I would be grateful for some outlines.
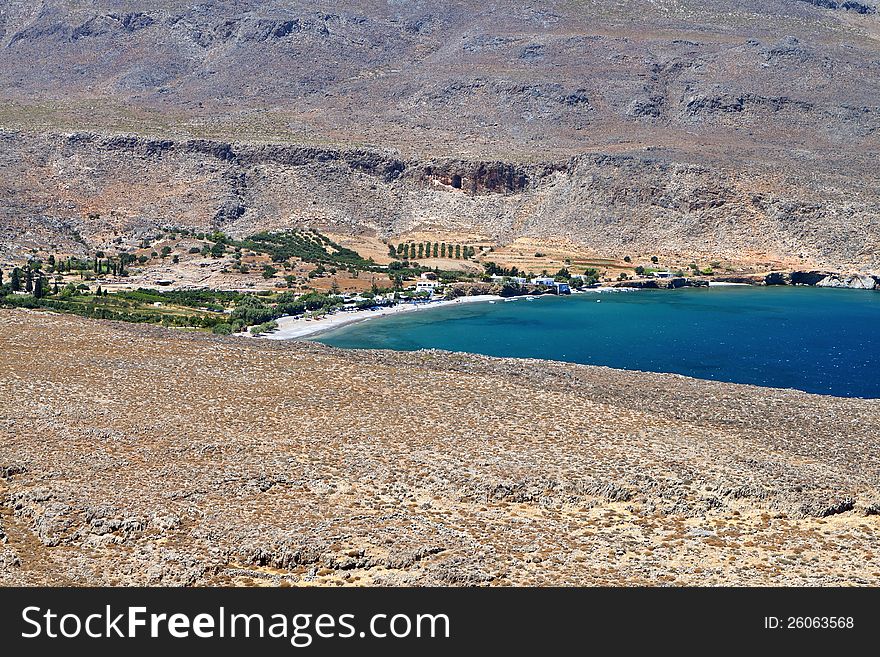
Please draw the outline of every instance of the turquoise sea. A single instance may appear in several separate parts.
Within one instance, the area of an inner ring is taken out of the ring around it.
[[[343,327],[317,337],[318,341],[339,347],[408,350],[434,348],[499,356],[538,358],[656,372],[672,372],[700,378],[797,389],[829,395],[880,398],[880,292],[792,287],[714,287],[668,291],[592,292],[569,296],[453,305],[422,312],[394,315]]]

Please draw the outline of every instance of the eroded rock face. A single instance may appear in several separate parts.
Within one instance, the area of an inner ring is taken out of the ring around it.
[[[755,181],[736,179],[714,167],[674,162],[664,155],[583,155],[565,160],[523,163],[516,162],[404,157],[394,151],[193,140],[154,139],[130,135],[109,137],[88,133],[38,137],[16,133],[0,133],[8,162],[1,175],[8,175],[12,201],[0,209],[0,258],[23,259],[36,247],[83,253],[121,232],[132,233],[166,225],[223,231],[240,238],[258,231],[311,226],[339,233],[370,233],[390,237],[418,229],[477,233],[502,242],[523,236],[568,242],[599,253],[668,252],[740,259],[757,250],[787,256],[793,243],[803,244],[803,254],[813,261],[832,264],[853,263],[855,272],[880,268],[880,250],[865,249],[880,215],[867,206],[842,205],[831,199],[811,205],[787,197],[746,192]],[[860,216],[863,228],[858,232],[833,227]]]
[[[423,166],[420,174],[416,174],[416,178],[429,183],[435,182],[452,188],[465,190],[472,194],[487,193],[503,193],[522,192],[530,181],[525,167],[500,162],[492,163],[481,163],[448,161],[428,164]],[[548,167],[543,167],[539,175],[545,175]]]
[[[876,277],[868,274],[830,274],[814,284],[820,287],[837,287],[844,288],[873,290],[880,287],[880,277]]]
[[[880,289],[880,276],[866,273],[837,273],[825,271],[796,271],[792,272],[772,272],[764,278],[765,285],[804,285],[822,287],[872,290]]]

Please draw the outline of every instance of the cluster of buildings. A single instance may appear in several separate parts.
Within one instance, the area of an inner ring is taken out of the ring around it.
[[[515,283],[522,285],[529,284],[542,286],[554,289],[557,294],[568,294],[572,291],[569,282],[556,281],[553,277],[543,276],[534,277],[530,280],[524,277],[491,275],[490,278],[494,283],[504,283],[508,282]],[[572,278],[580,278],[577,276],[572,276]]]

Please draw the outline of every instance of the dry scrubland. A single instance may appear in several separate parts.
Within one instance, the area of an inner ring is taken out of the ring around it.
[[[584,366],[443,353],[347,352],[310,344],[242,340],[24,311],[1,311],[0,318],[0,584],[524,585],[576,584],[880,584],[878,461],[876,457],[880,412],[876,401],[844,399]]]

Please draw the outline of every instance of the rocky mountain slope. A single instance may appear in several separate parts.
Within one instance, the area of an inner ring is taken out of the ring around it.
[[[880,19],[874,1],[750,0],[513,3],[283,2],[141,2],[134,0],[45,1],[34,3],[0,2],[0,127],[2,131],[0,246],[8,259],[49,241],[98,243],[109,231],[163,224],[216,227],[235,233],[306,223],[349,231],[396,235],[416,230],[466,231],[502,242],[523,235],[573,243],[598,254],[675,253],[826,267],[880,268],[880,184],[875,172],[880,145]]]
[[[876,538],[880,523],[877,446],[880,413],[875,400],[846,399],[607,368],[437,352],[341,351],[313,344],[227,338],[61,315],[5,310],[0,315],[0,438],[0,584],[107,584],[588,585],[876,585],[880,580]]]

